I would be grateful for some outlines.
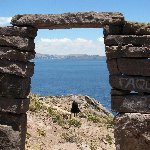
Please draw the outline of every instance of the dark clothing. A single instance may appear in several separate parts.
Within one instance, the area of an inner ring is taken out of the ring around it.
[[[74,101],[73,100],[71,111],[71,113],[79,113],[80,111],[80,109],[78,107],[78,103]]]

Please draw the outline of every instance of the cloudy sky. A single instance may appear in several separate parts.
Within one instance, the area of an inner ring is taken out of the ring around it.
[[[149,8],[150,4],[150,0],[144,0],[140,1],[136,0],[43,0],[27,0],[23,1],[19,0],[0,0],[1,5],[0,6],[0,26],[4,26],[9,25],[12,16],[19,14],[57,14],[67,12],[83,12],[87,11],[110,12],[122,12],[124,15],[126,20],[144,22],[150,22],[150,10]],[[63,30],[60,29],[56,30],[39,30],[38,35],[35,40],[36,46],[36,52],[47,54],[88,54],[92,55],[96,54],[104,56],[105,54],[103,36],[102,29],[67,29]]]
[[[66,37],[57,38],[47,37],[36,38],[36,51],[40,53],[49,54],[58,54],[62,55],[69,54],[86,54],[91,55],[96,54],[103,56],[105,55],[104,45],[104,41],[103,37],[100,37],[100,36],[96,39],[91,39],[85,38],[79,35],[79,37],[70,38],[65,36]]]

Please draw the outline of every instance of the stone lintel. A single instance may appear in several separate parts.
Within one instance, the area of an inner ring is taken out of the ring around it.
[[[56,29],[75,28],[101,28],[106,25],[108,24],[112,24],[119,25],[124,23],[124,17],[121,13],[117,12],[111,13],[113,12],[77,12],[73,13],[55,14],[29,14],[17,15],[12,18],[11,24],[19,26],[31,26],[44,29],[44,28],[51,29]]]

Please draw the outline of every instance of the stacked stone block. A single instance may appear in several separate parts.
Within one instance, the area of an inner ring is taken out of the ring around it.
[[[25,141],[26,133],[27,119],[26,112],[29,107],[29,100],[27,97],[30,91],[31,76],[33,75],[34,71],[34,63],[28,61],[35,57],[35,53],[34,48],[35,48],[34,39],[37,33],[37,29],[32,27],[24,27],[10,26],[8,27],[0,27],[0,149],[7,150],[25,150]]]
[[[107,64],[110,75],[109,80],[110,80],[110,84],[112,88],[111,92],[111,96],[112,110],[119,113],[114,120],[115,124],[115,128],[116,150],[148,150],[150,147],[150,86],[150,28],[150,24],[131,22],[125,22],[124,25],[119,26],[115,26],[111,25],[104,28],[105,43],[107,59]]]

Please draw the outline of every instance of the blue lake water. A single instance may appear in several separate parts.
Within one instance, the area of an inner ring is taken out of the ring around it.
[[[35,64],[35,67],[34,76],[32,77],[31,92],[46,96],[49,95],[63,95],[74,94],[89,95],[89,96],[94,98],[101,102],[101,104],[110,110],[110,90],[107,66],[106,64],[106,60],[72,60],[66,59],[62,60],[40,59],[36,59],[34,60]]]

